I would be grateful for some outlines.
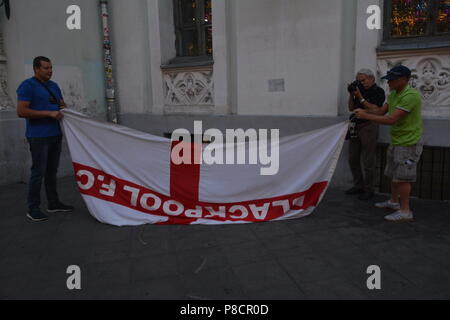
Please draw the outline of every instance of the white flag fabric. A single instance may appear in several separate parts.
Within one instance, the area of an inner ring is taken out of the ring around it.
[[[277,175],[260,175],[261,164],[213,164],[197,163],[176,165],[171,158],[172,149],[178,144],[168,139],[141,132],[118,125],[96,121],[74,111],[65,109],[62,124],[73,163],[75,177],[81,194],[92,216],[101,222],[118,226],[150,224],[220,224],[247,223],[299,218],[311,214],[323,197],[333,175],[343,145],[348,123],[344,122],[322,129],[279,139],[279,167]],[[191,144],[192,150],[203,151],[206,146]],[[249,155],[251,146],[248,142],[245,146]],[[224,144],[224,149],[235,146]]]

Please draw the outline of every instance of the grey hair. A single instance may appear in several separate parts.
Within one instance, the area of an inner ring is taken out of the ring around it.
[[[370,78],[375,79],[375,76],[373,72],[369,69],[362,69],[358,71],[357,76],[360,75],[365,75],[369,77]]]

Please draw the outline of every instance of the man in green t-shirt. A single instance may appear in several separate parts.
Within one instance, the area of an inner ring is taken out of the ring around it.
[[[390,70],[386,76],[381,79],[387,79],[391,91],[386,104],[381,108],[358,109],[354,111],[358,119],[366,119],[378,123],[392,126],[390,131],[391,143],[387,152],[387,162],[385,171],[385,175],[392,178],[391,189],[391,199],[387,201],[375,204],[380,208],[390,208],[398,211],[384,218],[389,221],[413,221],[413,215],[409,205],[409,201],[411,189],[411,183],[416,182],[417,171],[417,167],[423,148],[422,142],[423,126],[421,111],[422,103],[420,93],[409,86],[409,81],[411,77],[411,71],[407,67],[400,65]]]

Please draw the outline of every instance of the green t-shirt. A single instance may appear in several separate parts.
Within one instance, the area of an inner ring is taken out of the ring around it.
[[[419,92],[408,85],[402,92],[398,93],[394,90],[388,97],[389,114],[392,115],[396,108],[408,112],[408,115],[392,126],[390,132],[392,145],[405,146],[409,146],[417,144],[421,140],[423,132],[423,125],[421,112],[422,102],[421,97]]]

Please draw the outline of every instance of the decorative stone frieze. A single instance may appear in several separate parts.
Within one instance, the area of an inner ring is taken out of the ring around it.
[[[421,93],[423,100],[423,115],[434,117],[450,117],[450,48],[437,49],[407,51],[383,52],[378,54],[378,59],[377,63],[379,76],[384,75],[389,69],[398,64],[403,64],[412,70],[411,86],[415,88]],[[382,82],[386,90],[388,90],[388,86],[386,82]]]
[[[14,109],[14,106],[12,101],[7,92],[8,88],[7,79],[7,75],[6,64],[7,60],[4,54],[3,41],[3,36],[0,30],[0,111],[10,110]]]
[[[212,67],[194,67],[190,68],[167,69],[163,70],[165,105],[165,113],[176,113],[180,112],[185,113],[209,113],[213,111],[214,101],[214,93],[213,72]]]

